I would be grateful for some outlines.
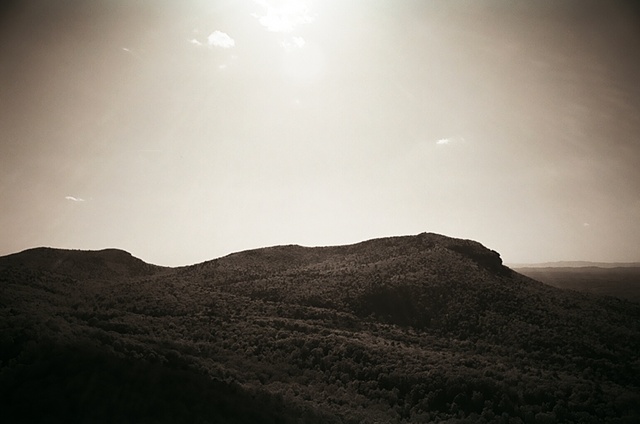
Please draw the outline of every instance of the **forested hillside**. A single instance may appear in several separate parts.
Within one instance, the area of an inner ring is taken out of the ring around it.
[[[3,414],[13,422],[187,422],[218,423],[281,422],[326,423],[422,422],[579,423],[597,422],[636,423],[640,416],[640,304],[556,289],[519,274],[502,265],[499,255],[478,243],[427,233],[415,236],[384,238],[347,246],[313,248],[282,246],[246,251],[188,267],[166,268],[151,266],[119,250],[91,252],[36,249],[0,258],[0,396]]]

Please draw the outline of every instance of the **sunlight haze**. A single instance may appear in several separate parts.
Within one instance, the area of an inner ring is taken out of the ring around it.
[[[377,237],[431,232],[476,240],[500,253],[505,262],[520,263],[571,260],[640,262],[640,12],[631,1],[321,1],[177,1],[74,0],[54,2],[36,0],[12,2],[0,9],[0,256],[38,246],[84,249],[121,248],[146,261],[171,266],[196,263],[246,249],[280,244],[323,245],[347,244]]]

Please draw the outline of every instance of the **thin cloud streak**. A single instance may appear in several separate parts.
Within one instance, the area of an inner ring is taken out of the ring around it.
[[[131,55],[137,59],[141,60],[142,59],[140,55],[130,49],[126,47],[121,47],[122,51],[126,52],[126,53]]]
[[[84,199],[72,196],[65,196],[65,199],[70,201],[77,202],[85,202],[85,200]]]
[[[448,137],[446,138],[442,138],[436,141],[437,146],[438,145],[447,145],[455,142],[456,143],[465,142],[465,141],[464,137]]]

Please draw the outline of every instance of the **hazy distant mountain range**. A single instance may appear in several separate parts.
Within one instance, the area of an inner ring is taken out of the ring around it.
[[[0,409],[9,422],[126,422],[297,423],[508,422],[521,423],[636,422],[640,416],[640,304],[615,298],[557,289],[525,276],[503,265],[499,254],[475,242],[426,233],[415,236],[378,239],[347,246],[320,247],[280,246],[241,252],[191,266],[174,268],[152,266],[120,250],[85,251],[38,248],[0,258]]]
[[[633,267],[640,267],[640,262],[601,262],[579,261],[557,261],[555,262],[531,263],[520,263],[508,264],[508,266],[514,269],[525,268],[574,268],[587,267],[610,268]]]
[[[588,262],[553,262],[550,263],[520,266],[512,265],[513,269],[522,274],[555,287],[600,295],[614,296],[620,298],[640,302],[640,263],[610,263]]]

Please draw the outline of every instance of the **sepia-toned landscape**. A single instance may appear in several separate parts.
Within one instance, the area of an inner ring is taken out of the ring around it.
[[[44,423],[345,424],[459,423],[534,424],[640,424],[640,2],[628,0],[0,0],[0,424]]]

